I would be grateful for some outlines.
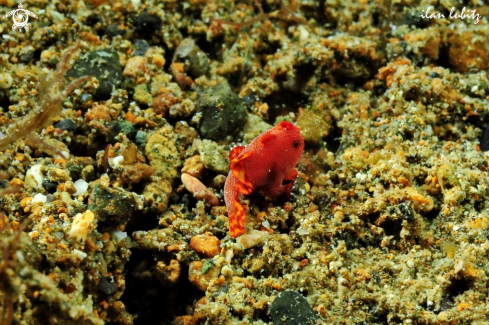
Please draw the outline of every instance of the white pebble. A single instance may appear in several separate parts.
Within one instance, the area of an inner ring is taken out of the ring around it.
[[[4,89],[8,89],[12,86],[13,80],[10,74],[5,72],[1,73],[0,74],[0,88]]]
[[[89,185],[85,180],[81,179],[78,179],[74,184],[76,191],[74,194],[76,196],[80,195],[86,192],[87,192],[88,186]]]
[[[33,204],[38,202],[45,203],[46,203],[47,198],[48,197],[42,194],[38,193],[39,194],[36,194],[33,198],[31,202]]]

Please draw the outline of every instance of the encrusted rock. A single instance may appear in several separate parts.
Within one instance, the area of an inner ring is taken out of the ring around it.
[[[94,219],[94,214],[92,211],[88,210],[82,214],[80,213],[75,216],[73,220],[72,226],[69,233],[71,237],[83,240],[84,241],[87,237],[90,230],[91,225]]]
[[[97,214],[101,221],[112,221],[118,223],[124,221],[126,221],[131,214],[138,209],[139,202],[133,193],[124,190],[119,188],[117,189],[112,189],[100,184],[96,184],[89,198],[88,204],[90,209]]]
[[[225,136],[230,135],[235,131],[243,126],[246,121],[247,109],[237,94],[233,92],[226,81],[222,81],[201,93],[199,97],[198,111],[202,113],[202,117],[200,127],[200,132],[203,137],[217,141],[222,140]]]
[[[211,258],[219,254],[220,252],[220,242],[218,238],[214,236],[210,235],[202,234],[204,235],[197,235],[193,237],[190,242],[190,247],[200,254],[206,257]]]
[[[186,160],[182,169],[182,172],[190,175],[194,177],[198,178],[202,177],[205,171],[204,168],[204,164],[202,163],[199,155],[195,155]]]
[[[204,262],[200,261],[195,261],[190,263],[189,268],[189,281],[195,286],[199,289],[204,292],[206,291],[208,286],[212,279],[216,279],[220,274],[220,267],[213,264],[212,260],[204,260]]]
[[[295,325],[300,324],[305,325],[309,324],[312,325],[316,324],[316,317],[315,312],[311,306],[310,306],[305,297],[295,291],[287,290],[286,291],[280,292],[270,306],[270,314],[274,324],[291,325]]]
[[[166,210],[168,205],[169,197],[172,191],[172,186],[168,181],[161,179],[161,180],[147,184],[143,192],[143,195],[145,199],[147,204],[151,207],[152,210],[158,213],[162,213]]]
[[[228,152],[223,146],[219,146],[216,142],[210,140],[206,140],[200,141],[199,139],[196,143],[198,150],[200,154],[200,158],[202,162],[206,168],[226,175],[229,171],[229,165]]]
[[[110,49],[102,49],[89,52],[84,55],[73,65],[71,69],[66,72],[66,80],[81,78],[80,77],[88,75],[96,77],[100,84],[94,95],[94,99],[104,100],[109,99],[112,91],[118,88],[122,83],[122,69],[117,51]]]
[[[174,142],[163,135],[159,133],[155,133],[148,140],[145,148],[146,154],[150,162],[150,165],[164,178],[171,179],[179,176],[179,168],[182,164],[179,154]]]
[[[143,71],[146,64],[146,60],[144,57],[140,56],[135,56],[131,58],[127,60],[127,62],[123,72],[123,76],[127,78],[136,78]]]

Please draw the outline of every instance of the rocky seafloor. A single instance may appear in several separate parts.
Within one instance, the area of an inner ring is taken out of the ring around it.
[[[489,324],[489,246],[489,130],[483,133],[489,121],[489,6],[480,1],[357,1],[269,0],[53,1],[23,1],[24,8],[38,15],[29,19],[29,30],[12,30],[12,16],[0,20],[0,324],[237,324]],[[229,169],[228,152],[236,145],[246,145],[262,132],[284,120],[297,124],[306,142],[290,200],[271,200],[258,194],[242,197],[246,210],[246,233],[235,239],[229,235],[223,188]],[[0,0],[0,16],[18,8],[14,0]],[[464,9],[466,14],[479,15],[478,22],[469,17],[453,17]],[[435,16],[423,19],[428,7]]]

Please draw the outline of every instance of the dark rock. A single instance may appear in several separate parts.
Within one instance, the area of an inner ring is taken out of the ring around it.
[[[57,184],[55,183],[44,180],[43,182],[42,180],[42,186],[47,192],[51,194],[56,192],[57,188]]]
[[[418,28],[423,28],[428,26],[430,21],[429,19],[425,19],[420,16],[418,12],[414,11],[407,11],[406,13],[405,11],[400,21],[400,25],[414,26]]]
[[[304,325],[309,324],[313,325],[316,324],[316,316],[313,309],[302,295],[292,290],[287,290],[278,294],[278,295],[270,306],[270,314],[274,325]]]
[[[90,210],[97,214],[99,218],[102,222],[108,222],[121,223],[127,220],[137,208],[137,203],[133,194],[121,189],[114,189],[108,188],[99,184],[96,184],[93,189],[92,194],[90,195],[88,204]]]
[[[93,97],[98,100],[105,100],[110,98],[112,90],[119,88],[123,80],[122,69],[117,52],[111,49],[103,49],[86,53],[75,63],[71,69],[67,71],[66,76],[67,80],[79,78],[83,76],[90,75],[96,77],[100,84]]]
[[[31,50],[26,53],[25,53],[20,56],[20,60],[24,63],[28,63],[33,59],[34,55],[35,52]]]
[[[489,124],[488,124],[485,129],[482,135],[482,137],[480,143],[480,147],[481,151],[488,151],[489,149]]]
[[[109,280],[108,277],[102,276],[99,281],[97,288],[98,292],[99,292],[104,296],[109,296],[113,294],[117,291],[116,288],[116,283],[112,281]]]
[[[120,24],[110,24],[106,29],[105,31],[106,35],[110,37],[114,37],[119,35],[121,36],[125,35],[127,31],[126,30],[121,28]]]
[[[430,78],[434,78],[432,79],[436,78],[440,78],[440,74],[435,72],[433,72],[430,74]]]
[[[54,126],[55,128],[60,129],[64,131],[75,132],[77,128],[77,126],[75,122],[71,119],[64,119],[54,124]]]
[[[93,26],[97,24],[98,22],[102,22],[102,18],[99,15],[95,14],[91,14],[86,18],[86,22],[85,23],[89,26]]]
[[[161,30],[162,24],[162,20],[159,16],[155,14],[151,14],[147,11],[143,11],[135,21],[135,27],[137,32],[143,37],[147,39],[151,37],[154,32]]]
[[[414,213],[412,208],[410,202],[406,201],[405,202],[401,202],[399,205],[399,208],[402,214],[402,218],[405,220],[412,221],[414,220]]]
[[[210,69],[210,60],[207,54],[201,50],[194,40],[190,38],[185,38],[179,45],[175,53],[175,57],[178,62],[185,62],[186,70],[191,77],[196,78],[208,73]]]
[[[138,39],[135,44],[135,47],[136,49],[134,53],[134,56],[144,56],[146,52],[150,47],[149,43],[147,41],[140,39]]]
[[[202,137],[216,141],[222,140],[225,136],[230,135],[245,124],[247,116],[247,111],[245,106],[238,96],[231,89],[226,81],[221,81],[213,87],[206,90],[200,94],[198,105],[198,109],[202,114],[201,124],[199,129]]]
[[[114,121],[109,123],[107,127],[109,138],[109,142],[116,142],[115,138],[121,133],[132,139],[136,136],[137,132],[137,131],[131,123],[127,121],[123,120],[117,120],[119,121]]]
[[[0,188],[4,189],[8,187],[8,180],[0,180]]]

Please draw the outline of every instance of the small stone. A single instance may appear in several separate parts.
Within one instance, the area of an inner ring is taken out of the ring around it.
[[[205,267],[205,275],[202,269],[203,265],[206,261],[203,262],[199,261],[192,261],[189,266],[189,281],[195,286],[203,292],[206,291],[209,284],[213,279],[217,279],[220,274],[221,267],[215,266],[209,268]],[[208,263],[209,267],[213,263]]]
[[[150,177],[154,172],[153,168],[146,164],[138,163],[132,165],[124,165],[120,168],[122,169],[121,178],[126,184],[138,184],[141,180],[150,178]]]
[[[122,36],[126,34],[128,32],[124,29],[120,27],[122,26],[119,24],[112,24],[108,25],[105,31],[106,35],[110,37],[114,37],[119,35]]]
[[[97,288],[98,292],[102,294],[104,297],[109,296],[113,294],[117,291],[117,288],[116,283],[110,280],[109,277],[102,276],[99,281]]]
[[[140,73],[144,71],[144,68],[146,64],[146,60],[144,57],[140,56],[135,56],[128,59],[128,60],[125,67],[123,72],[123,76],[127,78],[134,78],[138,77]]]
[[[95,216],[93,212],[87,209],[83,214],[79,213],[73,219],[72,226],[69,233],[71,237],[84,241],[87,237],[90,230],[90,228]]]
[[[215,171],[222,174],[229,174],[229,165],[228,152],[223,146],[219,146],[216,142],[209,140],[205,140],[201,141],[199,140],[196,144],[200,154],[200,158],[202,162],[207,169]]]
[[[245,135],[242,139],[246,142],[250,142],[256,138],[257,136],[271,128],[273,126],[269,124],[264,121],[259,117],[256,115],[252,114],[248,114],[247,120],[243,128],[243,132]]]
[[[135,141],[138,146],[140,146],[144,147],[146,144],[147,139],[146,136],[146,132],[142,131],[137,131],[135,138]]]
[[[320,139],[327,136],[332,128],[332,122],[331,117],[327,114],[325,110],[322,110],[310,108],[306,109],[300,108],[297,121],[297,125],[300,129],[304,140],[314,143],[318,143]]]
[[[160,114],[164,117],[170,109],[177,101],[177,99],[173,94],[169,93],[162,93],[155,98],[152,103],[153,108],[156,114]]]
[[[133,193],[124,190],[119,188],[117,189],[111,189],[100,184],[96,184],[93,189],[88,202],[89,209],[96,213],[97,213],[99,220],[104,221],[112,221],[117,223],[126,221],[138,207],[138,203]]]
[[[190,247],[195,250],[199,254],[209,258],[212,258],[220,253],[220,242],[218,238],[211,235],[203,235],[197,235],[193,237],[190,242]]]
[[[12,86],[13,80],[13,79],[10,74],[6,72],[2,72],[1,74],[0,72],[0,88],[3,89],[8,89]]]
[[[199,94],[198,111],[202,113],[202,117],[200,125],[200,133],[205,138],[217,141],[223,140],[223,137],[230,135],[234,132],[239,129],[245,124],[247,115],[247,109],[237,94],[233,92],[226,81],[221,81],[214,86],[206,90]]]
[[[156,32],[161,30],[162,24],[162,20],[159,16],[155,14],[151,14],[147,11],[143,11],[138,17],[135,22],[135,28],[137,33],[143,38],[148,39]]]
[[[210,61],[206,53],[204,52],[196,45],[194,40],[190,38],[186,38],[180,43],[175,52],[175,62],[184,62],[185,69],[192,78],[197,78],[203,75],[208,73],[210,69]]]
[[[176,259],[171,260],[169,265],[167,265],[161,261],[158,262],[155,268],[155,274],[158,279],[162,285],[166,287],[170,287],[176,284],[180,277],[181,272],[181,268],[180,264]]]
[[[109,122],[111,121],[111,117],[110,110],[107,106],[103,105],[95,105],[93,108],[89,109],[85,115],[85,119],[88,121],[95,121],[93,120],[100,121],[105,121]]]
[[[102,49],[89,52],[82,56],[66,73],[66,80],[81,78],[80,77],[88,75],[96,77],[100,84],[93,97],[98,100],[106,100],[110,98],[112,91],[119,88],[122,83],[122,69],[117,51],[110,49]]]
[[[270,314],[274,324],[289,325],[295,325],[299,324],[304,325],[308,324],[312,325],[316,325],[316,319],[315,312],[307,301],[307,299],[295,291],[287,290],[286,291],[280,292],[270,306]]]
[[[172,188],[171,183],[163,179],[159,179],[161,180],[147,184],[142,194],[146,201],[149,207],[156,213],[160,214],[166,211],[168,204],[170,195],[172,192]]]
[[[107,129],[110,139],[109,137],[110,142],[116,142],[115,138],[118,137],[119,133],[122,133],[129,138],[134,138],[137,132],[133,125],[129,122],[124,120],[118,120],[112,122],[107,125]]]
[[[170,140],[165,136],[159,133],[155,133],[149,138],[145,148],[146,155],[151,165],[155,170],[158,173],[164,178],[171,179],[178,177],[179,173],[179,168],[182,164],[178,150],[174,142]]]
[[[24,63],[29,63],[34,57],[34,53],[36,53],[32,50],[27,51],[27,52],[20,55],[20,60]]]
[[[64,182],[70,180],[70,177],[67,171],[67,170],[59,168],[50,168],[47,174],[48,178],[49,181],[57,183]]]
[[[181,178],[183,184],[188,191],[193,194],[195,198],[199,200],[203,200],[211,206],[219,205],[219,200],[212,191],[211,191],[202,183],[196,178],[186,173],[182,173]]]
[[[224,187],[227,177],[225,175],[219,174],[221,175],[217,175],[213,180],[212,186],[217,189],[220,189]]]
[[[57,188],[57,184],[56,183],[44,180],[43,182],[42,180],[42,186],[47,192],[51,194],[56,192]]]
[[[135,56],[144,56],[146,52],[150,47],[150,45],[147,41],[142,39],[138,39],[135,43],[135,47],[136,49],[134,53]]]
[[[249,232],[242,235],[238,237],[237,242],[241,244],[245,249],[248,249],[257,245],[260,244],[264,243],[267,238],[269,237],[269,233],[266,231],[253,230]]]
[[[175,129],[175,133],[179,135],[177,142],[180,146],[186,147],[191,144],[193,143],[194,139],[198,137],[198,134],[196,130],[188,125],[185,121],[180,121],[176,123]]]
[[[186,160],[182,169],[182,172],[190,175],[197,178],[201,178],[204,174],[205,170],[204,168],[204,164],[202,163],[199,155],[195,155]]]
[[[88,185],[89,185],[85,180],[81,179],[80,179],[75,182],[74,181],[74,186],[76,190],[77,191],[73,194],[76,196],[86,193],[88,189]]]
[[[75,122],[71,119],[64,119],[54,124],[54,126],[55,128],[60,129],[64,131],[75,132],[77,128],[77,126]]]
[[[151,105],[153,100],[151,95],[148,90],[146,84],[138,84],[134,89],[134,99],[138,104],[145,105]]]
[[[84,180],[88,182],[93,181],[95,178],[96,177],[95,170],[94,166],[90,165],[86,165],[82,170],[81,175]]]

